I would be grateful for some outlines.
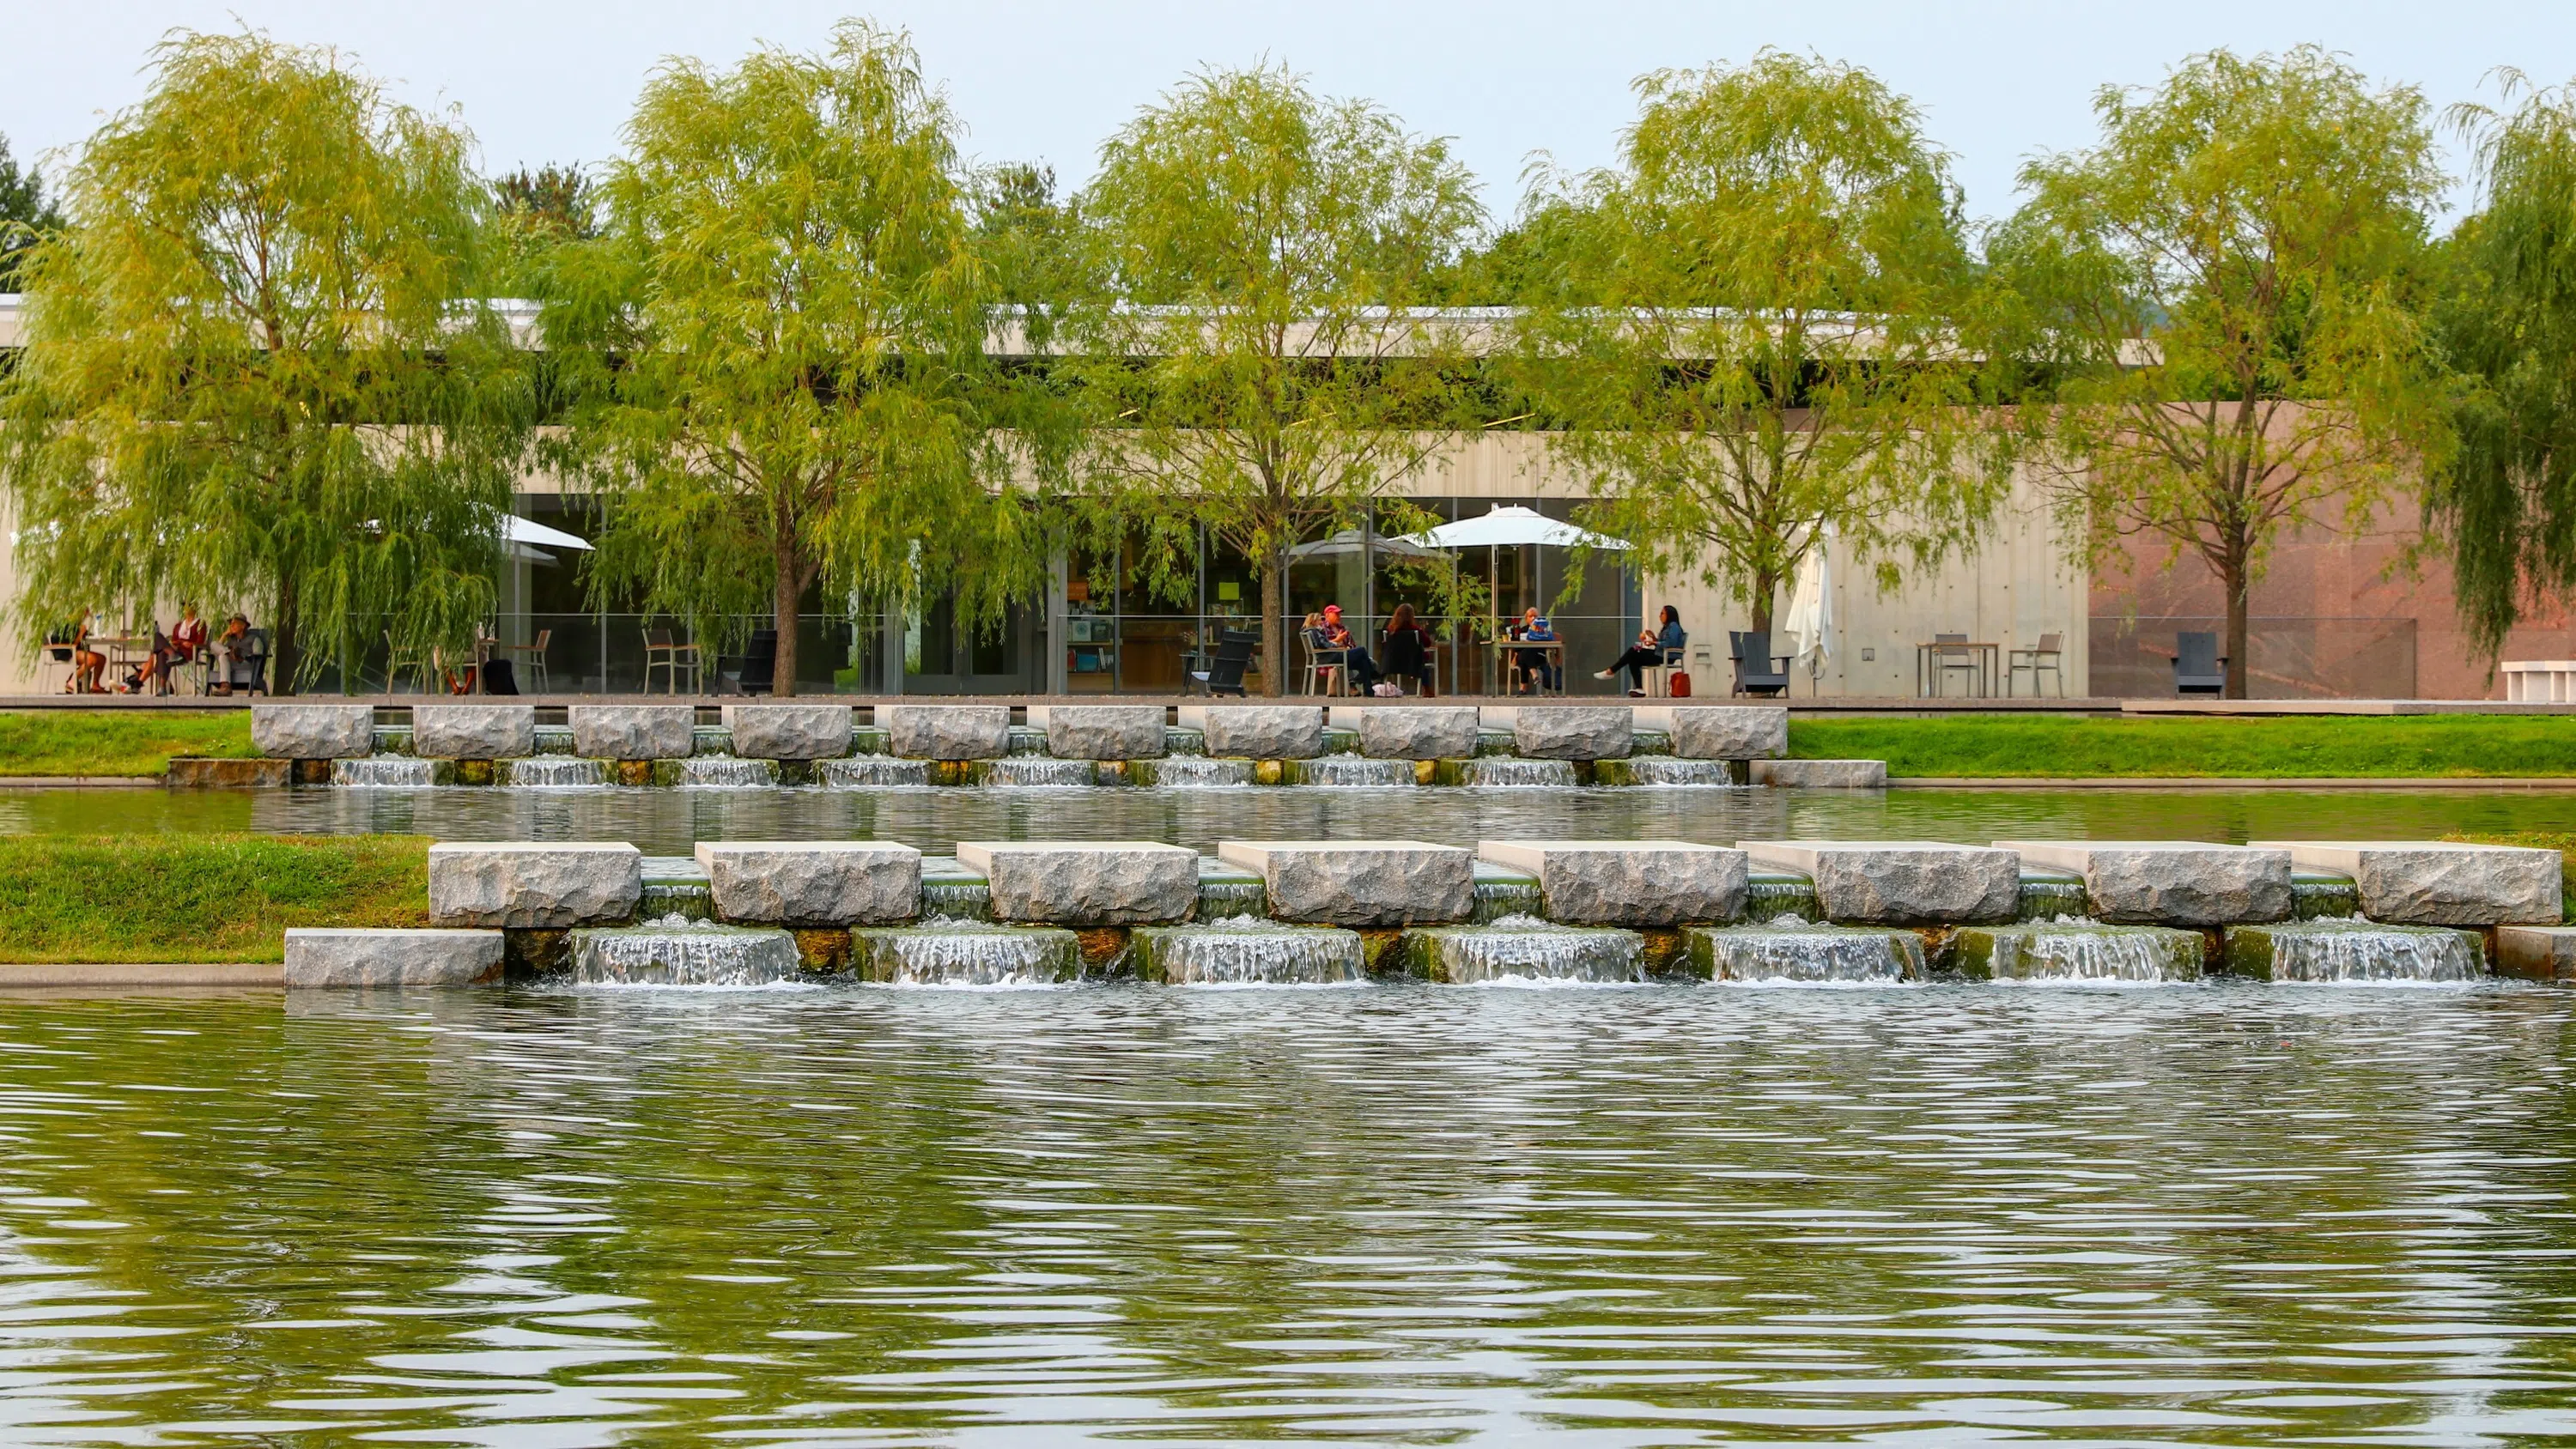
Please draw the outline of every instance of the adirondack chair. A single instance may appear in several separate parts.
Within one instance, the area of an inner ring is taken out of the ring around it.
[[[2218,654],[2218,637],[2212,632],[2179,632],[2177,636],[2177,648],[2174,663],[2175,686],[2178,695],[2220,695],[2225,691],[2229,659]]]
[[[1766,631],[1729,632],[1731,657],[1734,668],[1734,694],[1779,697],[1785,695],[1789,684],[1788,668],[1790,657],[1771,654],[1771,635]]]

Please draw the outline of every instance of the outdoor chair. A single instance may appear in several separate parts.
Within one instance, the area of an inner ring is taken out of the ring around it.
[[[246,646],[244,652],[219,670],[217,681],[237,693],[269,694],[267,672],[270,656],[271,632],[265,629],[250,629],[244,637]]]
[[[773,628],[752,631],[744,653],[739,656],[720,656],[717,663],[717,692],[742,695],[767,694],[773,692],[777,649],[777,632]]]
[[[519,667],[528,677],[526,682],[534,694],[550,693],[550,681],[547,669],[547,655],[551,641],[551,627],[537,630],[534,641],[527,644],[502,644],[493,646],[495,651],[514,656]]]
[[[2211,632],[2181,632],[2177,634],[2174,674],[2177,695],[2219,695],[2224,693],[2230,658],[2218,654],[2218,636]]]
[[[416,691],[425,694],[436,692],[437,661],[433,650],[427,650],[411,655],[401,653],[389,629],[385,634],[388,653],[385,690],[387,694],[397,693],[399,681],[406,672],[413,674]]]
[[[1734,672],[1733,694],[1744,696],[1782,697],[1786,694],[1789,684],[1788,668],[1790,657],[1771,654],[1771,634],[1766,631],[1729,631],[1731,659]]]
[[[2036,648],[2008,651],[2007,697],[2013,694],[2013,677],[2026,669],[2033,676],[2033,698],[2041,695],[2038,685],[2040,673],[2044,671],[2057,678],[2057,697],[2064,697],[2061,663],[2063,635],[2058,633],[2048,633],[2042,635]]]
[[[1643,687],[1648,698],[1669,698],[1669,681],[1671,673],[1682,668],[1687,648],[1665,648],[1661,651],[1661,663],[1646,666],[1643,672]]]
[[[1251,632],[1225,630],[1220,633],[1219,643],[1208,670],[1192,672],[1190,676],[1211,696],[1225,694],[1241,697],[1245,695],[1244,675],[1260,636]]]
[[[1300,692],[1317,692],[1314,687],[1319,681],[1325,686],[1320,692],[1333,697],[1347,693],[1348,649],[1325,645],[1319,630],[1301,630],[1301,640],[1308,660],[1301,676]]]
[[[1946,697],[1946,678],[1951,671],[1965,671],[1971,676],[1971,693],[1979,692],[1982,684],[1982,665],[1979,651],[1970,646],[1966,633],[1935,633],[1933,657],[1935,669],[1934,688],[1936,697]]]
[[[657,667],[665,672],[666,693],[677,694],[677,673],[684,667],[691,673],[693,694],[700,691],[700,654],[697,644],[677,641],[672,631],[665,629],[646,629],[644,633],[645,645],[644,692],[649,693],[652,674]],[[775,635],[773,630],[771,637],[774,645]]]
[[[75,648],[67,639],[59,639],[49,639],[42,651],[42,662],[46,668],[59,664],[65,672],[59,690],[68,693],[75,664]]]

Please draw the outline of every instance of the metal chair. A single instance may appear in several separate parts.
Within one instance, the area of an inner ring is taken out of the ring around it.
[[[2061,661],[2063,636],[2058,633],[2042,634],[2036,648],[2008,651],[2007,697],[2013,696],[2013,677],[2024,670],[2033,674],[2033,698],[2042,696],[2038,686],[2039,675],[2043,670],[2058,679],[2058,697],[2064,697]]]
[[[1301,629],[1300,633],[1307,660],[1300,676],[1300,693],[1314,692],[1314,686],[1320,678],[1326,687],[1321,692],[1328,696],[1340,696],[1348,693],[1348,648],[1325,645],[1318,631]]]
[[[1782,697],[1786,694],[1789,684],[1788,668],[1790,657],[1771,654],[1771,634],[1767,631],[1729,631],[1731,658],[1734,670],[1733,694],[1744,696]]]
[[[677,641],[671,629],[647,629],[643,631],[645,641],[644,692],[649,693],[651,673],[658,667],[665,671],[666,693],[677,694],[677,674],[683,666],[691,672],[693,693],[699,692],[701,656],[697,644]],[[775,635],[773,630],[771,637],[774,647]]]
[[[717,663],[717,692],[746,695],[767,694],[774,692],[778,633],[775,629],[760,629],[752,631],[744,655],[731,657],[720,656]]]
[[[1241,697],[1245,695],[1244,675],[1260,636],[1256,633],[1230,630],[1223,630],[1209,670],[1192,672],[1189,677],[1201,685],[1210,696],[1225,694]]]
[[[1965,670],[1976,685],[1982,686],[1982,662],[1979,652],[1970,646],[1966,633],[1935,633],[1933,649],[1935,697],[1946,697],[1946,676],[1952,670]]]
[[[2217,653],[2217,634],[2210,632],[2181,632],[2177,634],[2174,674],[2177,695],[2219,695],[2224,693],[2230,659]]]
[[[389,629],[385,634],[388,653],[386,672],[386,694],[396,693],[398,682],[407,670],[414,675],[416,692],[426,694],[435,693],[438,663],[434,649],[407,656],[401,653]]]
[[[528,676],[527,683],[534,694],[550,694],[550,681],[547,668],[547,656],[551,640],[551,628],[540,628],[532,643],[494,645],[495,651],[512,655]]]
[[[1665,648],[1660,651],[1662,657],[1660,663],[1646,666],[1642,671],[1644,692],[1648,698],[1660,699],[1669,697],[1669,675],[1682,667],[1686,648]]]

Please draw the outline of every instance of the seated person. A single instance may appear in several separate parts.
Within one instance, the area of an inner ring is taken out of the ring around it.
[[[1553,651],[1534,649],[1511,651],[1515,662],[1516,692],[1525,693],[1561,689],[1557,666],[1551,657]],[[1510,638],[1534,642],[1556,642],[1550,621],[1531,605],[1512,629]]]
[[[65,688],[68,693],[106,693],[101,679],[107,663],[106,656],[90,643],[97,630],[97,615],[93,612],[82,616],[71,631],[73,673]]]
[[[1611,679],[1623,668],[1631,675],[1630,697],[1644,697],[1644,669],[1677,664],[1682,659],[1687,636],[1680,623],[1677,608],[1668,604],[1662,608],[1660,627],[1656,630],[1640,632],[1634,645],[1620,656],[1610,667],[1596,673],[1594,678]]]
[[[1372,692],[1381,672],[1365,648],[1344,625],[1339,605],[1327,605],[1323,612],[1322,637],[1327,648],[1345,650],[1345,662],[1351,684],[1363,694]]]
[[[245,616],[237,612],[228,618],[212,645],[218,671],[214,692],[220,695],[232,694],[231,680],[233,665],[249,657],[251,652],[250,627]]]
[[[1429,631],[1419,624],[1409,604],[1398,604],[1384,636],[1384,672],[1391,677],[1409,678],[1416,681],[1424,698],[1431,695],[1429,657],[1433,641]]]
[[[168,693],[166,674],[173,650],[169,639],[155,623],[153,630],[149,656],[120,683],[120,692],[132,694],[145,692],[148,687],[155,693]]]
[[[174,661],[182,663],[193,662],[204,652],[208,642],[208,628],[192,602],[183,602],[181,619],[173,627],[169,639]]]

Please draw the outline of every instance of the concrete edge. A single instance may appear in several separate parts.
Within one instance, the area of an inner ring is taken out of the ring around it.
[[[2139,789],[2191,791],[2338,789],[2343,790],[2484,791],[2497,790],[2576,791],[2576,776],[2559,777],[1890,777],[1886,783],[1889,788],[2104,790]]]
[[[280,963],[49,963],[0,965],[0,989],[110,986],[261,987],[284,989],[284,965]]]
[[[0,776],[0,788],[23,789],[76,789],[161,788],[165,782],[164,776]]]

